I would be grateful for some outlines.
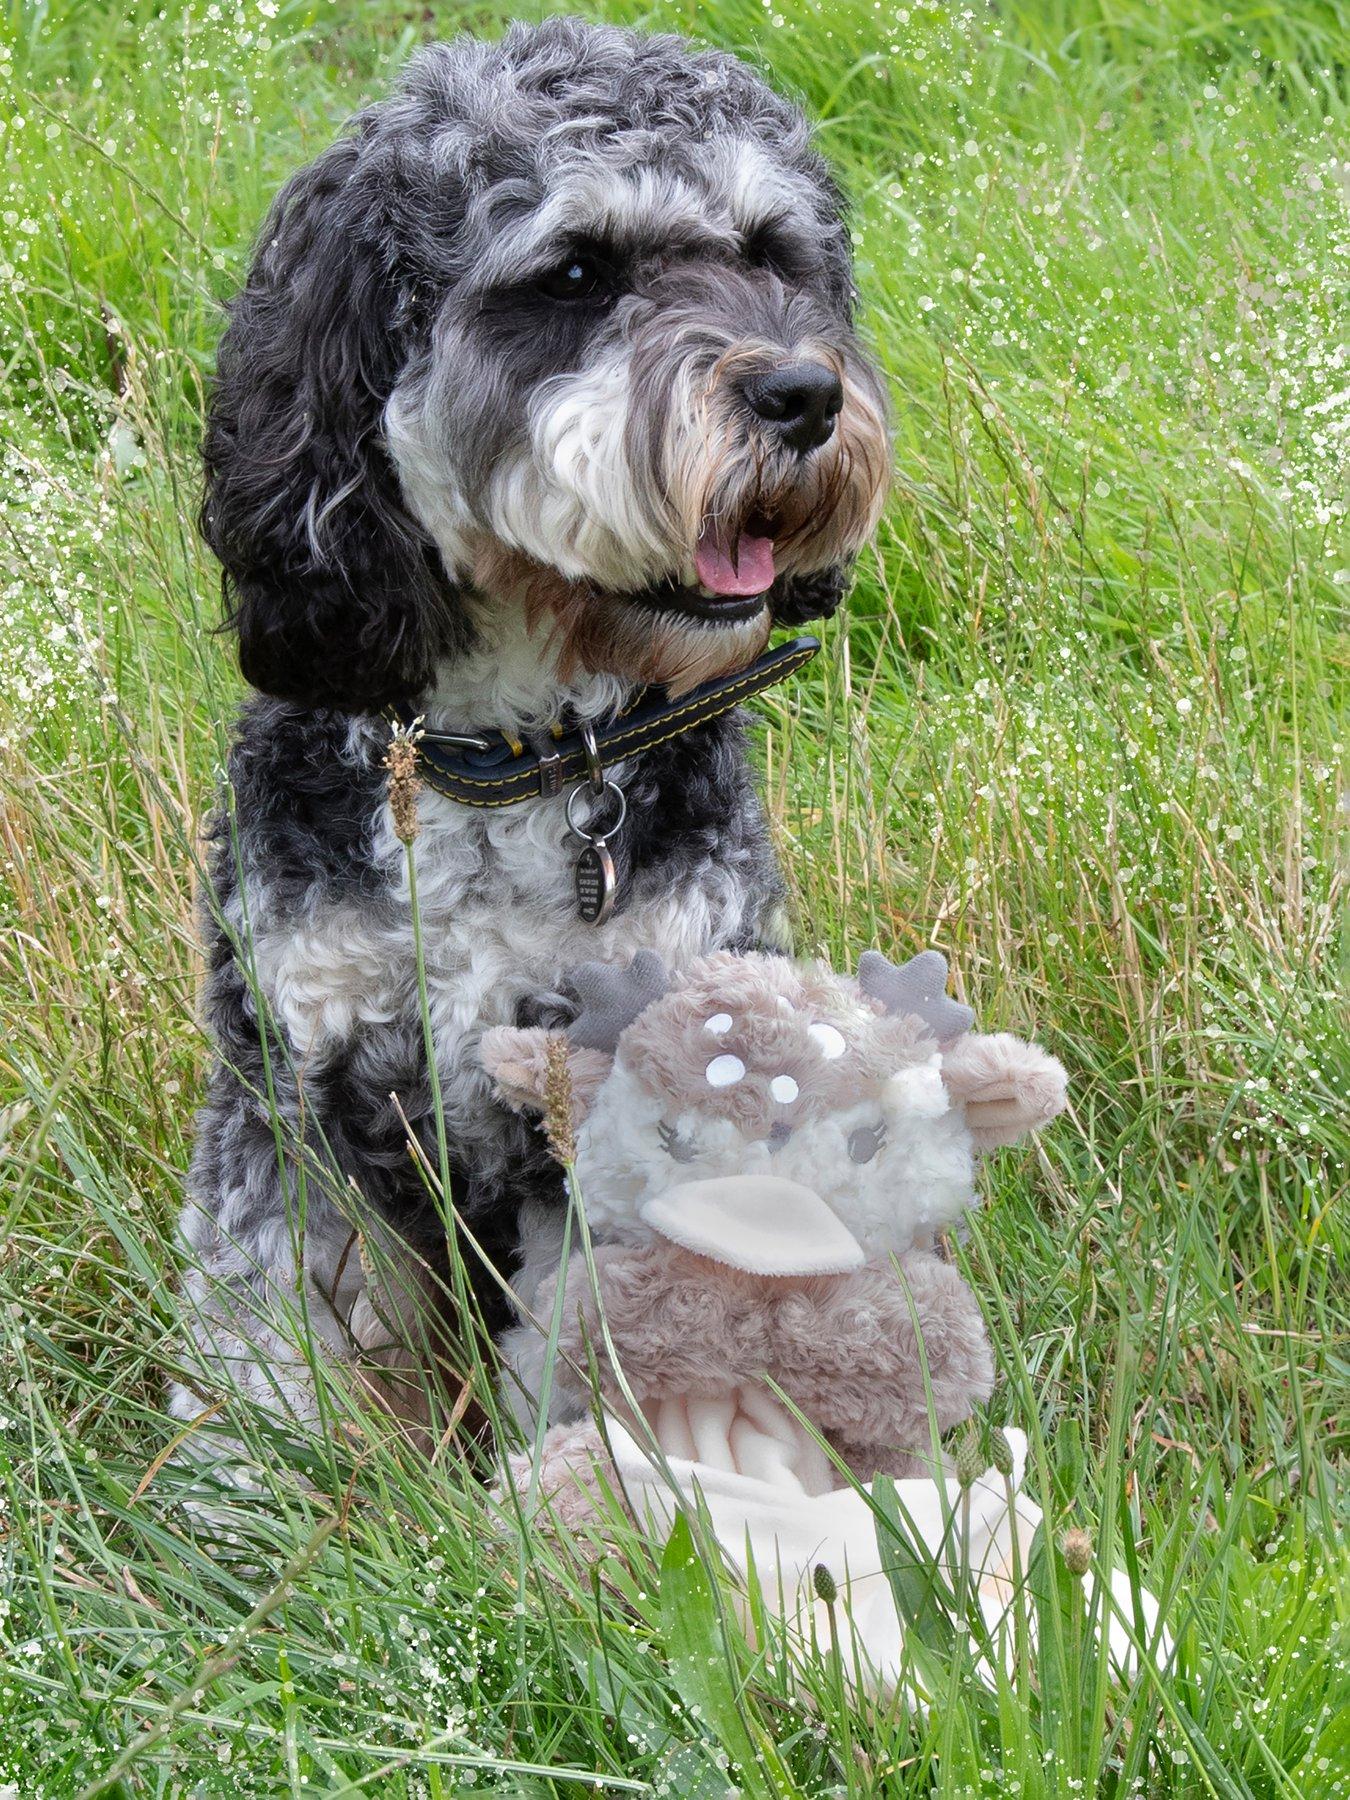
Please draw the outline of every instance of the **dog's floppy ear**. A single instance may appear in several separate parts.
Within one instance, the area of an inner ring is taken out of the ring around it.
[[[391,241],[378,161],[354,134],[333,146],[283,188],[263,229],[245,287],[232,306],[220,351],[204,446],[206,485],[201,519],[203,534],[223,565],[226,599],[246,679],[268,694],[353,711],[373,710],[426,684],[436,652],[453,633],[454,597],[428,541],[406,512],[382,439],[382,411],[409,352],[418,297]]]
[[[942,1058],[941,1076],[953,1101],[962,1106],[976,1146],[984,1151],[1012,1143],[1025,1134],[1040,1129],[1065,1108],[1067,1080],[1062,1064],[1036,1044],[1002,1033],[993,1035],[971,1034],[965,1036]]]

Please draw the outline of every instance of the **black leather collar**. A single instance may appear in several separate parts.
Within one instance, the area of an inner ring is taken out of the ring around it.
[[[439,793],[464,805],[489,808],[508,806],[530,798],[558,794],[567,783],[590,772],[591,766],[579,728],[572,728],[527,746],[492,728],[472,735],[424,733],[418,740],[418,776]],[[808,663],[821,647],[815,637],[803,636],[768,650],[745,670],[704,683],[674,700],[660,686],[644,689],[630,707],[606,724],[594,724],[594,746],[604,766],[632,758],[726,713],[754,695],[782,681]],[[389,708],[391,718],[410,728],[418,715],[406,701]]]

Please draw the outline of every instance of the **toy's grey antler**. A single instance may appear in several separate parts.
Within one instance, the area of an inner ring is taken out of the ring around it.
[[[638,952],[626,968],[597,962],[586,963],[573,970],[568,981],[581,1005],[581,1011],[568,1028],[568,1040],[576,1046],[613,1052],[623,1031],[649,1006],[666,992],[669,978],[658,954],[646,950]]]
[[[863,993],[882,1002],[888,1014],[916,1016],[924,1022],[945,1048],[969,1031],[974,1019],[973,1010],[948,998],[945,992],[948,972],[946,959],[936,950],[923,951],[903,965],[894,965],[878,951],[868,950],[859,958],[858,981]]]

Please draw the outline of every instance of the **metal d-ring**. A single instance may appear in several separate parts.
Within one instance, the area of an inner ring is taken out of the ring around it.
[[[586,826],[579,825],[574,815],[574,805],[582,795],[591,796],[588,783],[579,782],[569,791],[565,805],[565,816],[568,827],[578,837],[589,843],[602,845],[611,837],[620,830],[626,818],[626,798],[620,786],[602,776],[600,791],[601,801],[606,794],[616,796],[618,803],[618,812],[613,824],[605,830],[597,832],[592,822],[588,822]]]
[[[604,769],[599,753],[594,727],[590,721],[580,723],[579,732],[585,756],[588,774],[592,791],[597,797],[602,796],[607,784]]]

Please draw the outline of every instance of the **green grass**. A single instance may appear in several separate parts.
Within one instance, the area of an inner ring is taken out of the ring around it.
[[[1003,1371],[989,1417],[1030,1432],[1038,1497],[1161,1596],[1178,1656],[1118,1688],[1094,1656],[1051,1656],[986,1694],[958,1649],[938,1643],[931,1712],[844,1704],[827,1661],[800,1687],[718,1622],[726,1591],[679,1542],[581,1576],[538,1532],[521,1540],[452,1452],[429,1465],[353,1414],[307,1487],[293,1473],[300,1452],[256,1418],[231,1420],[268,1473],[223,1546],[174,1506],[161,1370],[173,1362],[172,1233],[204,1047],[193,1016],[195,848],[238,690],[209,563],[194,540],[195,448],[219,314],[273,188],[426,35],[495,23],[493,7],[5,0],[0,92],[0,349],[4,515],[0,536],[0,1012],[0,1572],[0,1794],[72,1796],[119,1761],[123,1794],[574,1794],[577,1782],[661,1794],[1331,1795],[1347,1792],[1350,1737],[1342,1467],[1346,1447],[1345,1086],[1332,834],[1345,692],[1336,611],[1350,574],[1345,538],[1348,14],[1329,0],[1005,0],[1002,5],[601,4],[603,16],[715,34],[804,98],[852,195],[867,328],[894,385],[898,489],[820,674],[764,705],[764,779],[806,947],[837,956],[940,942],[987,1026],[1035,1030],[1072,1071],[1073,1110],[1034,1150],[1000,1157],[967,1256]],[[1074,1593],[1042,1583],[1043,1625],[1072,1627]]]

